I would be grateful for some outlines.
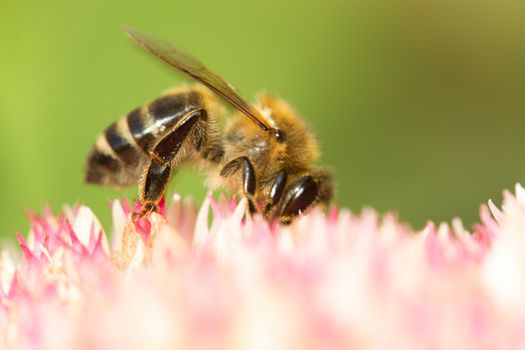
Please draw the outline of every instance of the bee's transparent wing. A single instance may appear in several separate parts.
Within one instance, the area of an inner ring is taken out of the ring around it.
[[[233,86],[232,86],[219,76],[211,71],[196,59],[173,44],[153,35],[141,31],[128,26],[123,26],[124,30],[129,37],[146,50],[158,57],[165,62],[181,71],[190,77],[200,82],[219,95],[251,119],[265,131],[269,131],[271,128],[266,120],[256,109],[237,94]]]

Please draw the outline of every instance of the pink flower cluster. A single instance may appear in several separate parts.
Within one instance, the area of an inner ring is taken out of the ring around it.
[[[154,349],[512,349],[525,347],[525,190],[517,185],[515,196],[506,192],[501,212],[491,203],[481,208],[481,222],[472,233],[466,231],[459,220],[437,226],[430,222],[421,232],[415,232],[392,215],[381,217],[373,210],[365,210],[358,216],[347,211],[313,212],[297,220],[290,226],[270,225],[260,218],[244,219],[246,201],[206,199],[198,212],[193,204],[176,196],[160,212],[134,224],[130,219],[130,209],[126,201],[115,201],[112,206],[113,222],[111,241],[90,209],[83,206],[66,209],[57,218],[47,211],[41,216],[30,214],[32,228],[27,238],[18,235],[22,256],[16,260],[6,249],[0,257],[0,349]]]

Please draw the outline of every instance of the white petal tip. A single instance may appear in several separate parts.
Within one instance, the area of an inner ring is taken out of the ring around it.
[[[496,222],[500,223],[503,217],[503,214],[499,209],[494,203],[491,199],[489,199],[488,204],[489,209]]]

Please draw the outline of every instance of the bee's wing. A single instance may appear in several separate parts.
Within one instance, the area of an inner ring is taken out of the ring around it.
[[[129,37],[142,47],[162,60],[181,71],[192,78],[200,82],[222,97],[251,119],[266,132],[271,129],[264,117],[251,105],[248,103],[237,94],[233,86],[232,86],[219,76],[208,69],[200,62],[173,44],[155,36],[138,30],[128,26],[123,26],[124,30]]]

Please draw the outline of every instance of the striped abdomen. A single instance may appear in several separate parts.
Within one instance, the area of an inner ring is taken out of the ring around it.
[[[203,108],[204,103],[202,93],[196,90],[183,90],[160,97],[146,106],[134,110],[119,120],[110,125],[99,137],[88,156],[85,176],[86,182],[102,184],[117,187],[136,185],[143,171],[150,159],[149,152],[163,135],[174,127],[182,117],[192,110]]]

